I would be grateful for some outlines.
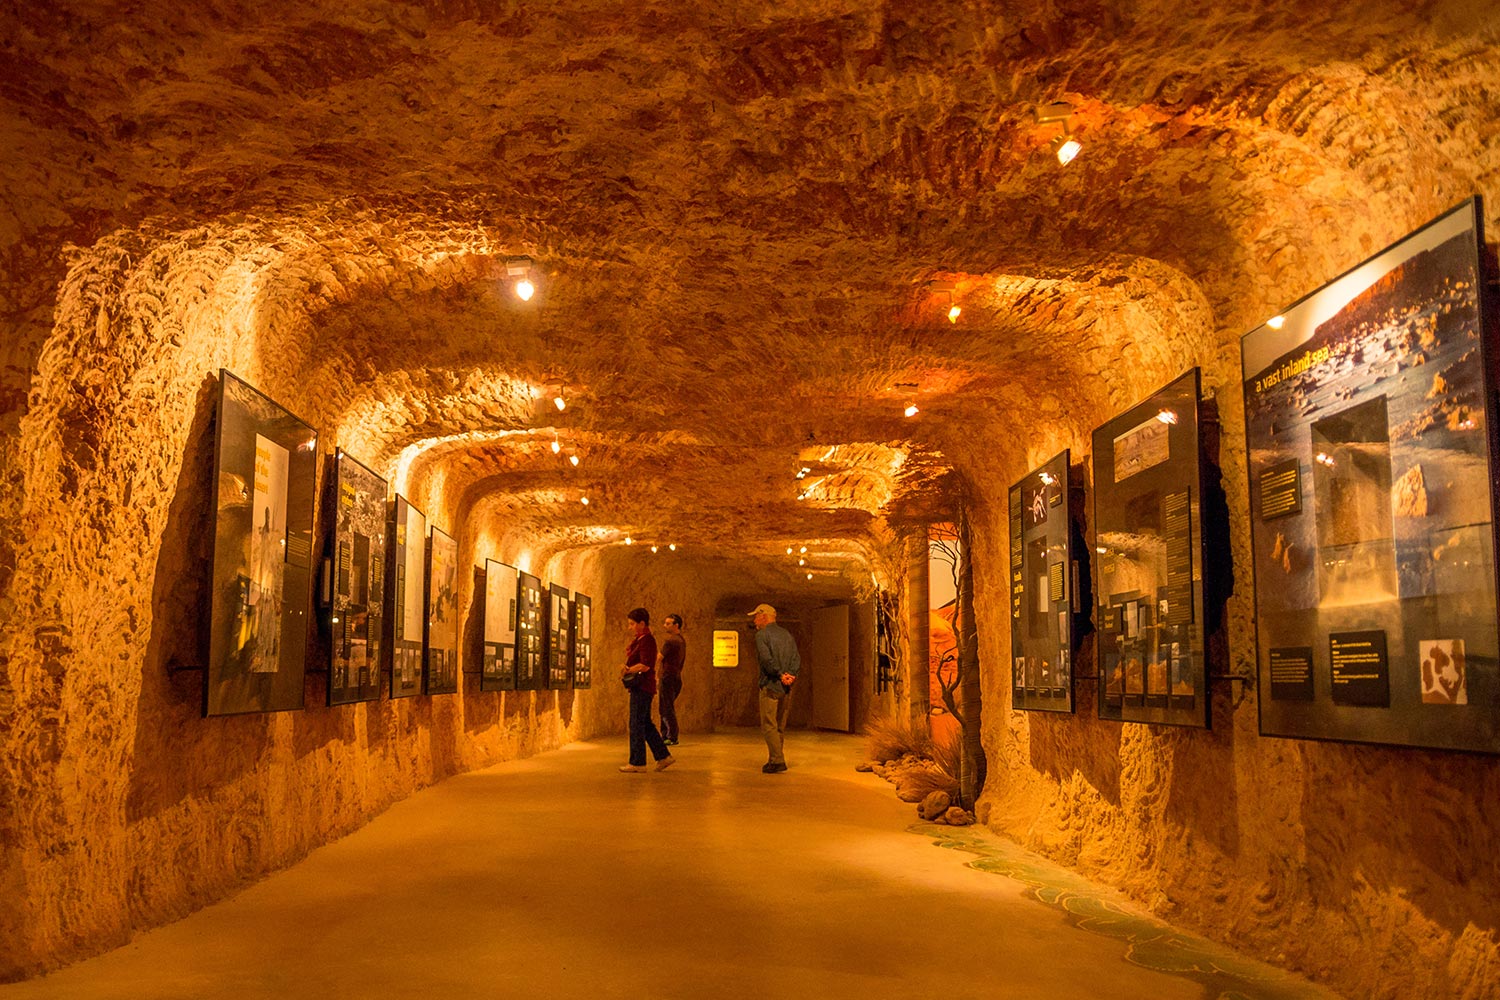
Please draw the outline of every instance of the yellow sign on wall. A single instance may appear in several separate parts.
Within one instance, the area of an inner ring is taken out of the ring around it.
[[[730,630],[715,630],[713,634],[714,643],[713,650],[713,667],[736,667],[740,664],[738,654],[739,650],[740,635],[738,631]]]

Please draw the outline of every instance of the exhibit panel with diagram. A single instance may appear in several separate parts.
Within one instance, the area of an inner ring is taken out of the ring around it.
[[[215,519],[208,646],[203,707],[206,717],[303,708],[307,641],[312,598],[314,514],[318,434],[310,426],[227,370],[220,371],[215,441]]]
[[[515,567],[495,560],[485,560],[485,591],[483,647],[480,687],[481,691],[503,691],[516,689],[517,626],[519,573]]]
[[[1483,293],[1481,203],[1474,197],[1303,299],[1241,340],[1255,590],[1260,728],[1264,735],[1330,739],[1500,753],[1500,684],[1497,655],[1492,416],[1493,380],[1486,375],[1493,356]]]
[[[426,616],[424,588],[426,541],[426,516],[399,493],[390,504],[390,512],[387,580],[390,587],[387,652],[390,662],[390,694],[392,698],[409,697],[420,693],[423,670],[423,642]]]
[[[572,685],[572,668],[573,662],[572,639],[573,635],[572,608],[569,590],[556,584],[549,584],[546,619],[547,647],[546,661],[547,665],[546,687],[553,690],[571,689]]]
[[[387,488],[387,481],[339,448],[333,458],[332,506],[333,534],[326,566],[330,636],[329,706],[379,699],[384,632]]]
[[[1095,589],[1101,719],[1200,727],[1210,725],[1205,652],[1202,521],[1203,469],[1200,432],[1200,370],[1194,368],[1140,403],[1096,429],[1093,434],[1094,532],[1096,564]]]
[[[1083,550],[1083,490],[1074,488],[1069,451],[1065,450],[1012,486],[1008,493],[1011,617],[1012,707],[1019,710],[1070,712],[1074,710],[1074,655],[1088,618],[1091,596],[1087,591],[1087,573],[1080,571],[1079,553]]]
[[[592,602],[589,596],[578,593],[573,597],[573,688],[578,689],[591,689],[591,650]]]
[[[427,695],[456,693],[458,689],[458,634],[456,596],[458,548],[455,540],[445,532],[433,526],[427,544],[424,689]]]
[[[517,638],[518,643],[516,689],[521,690],[542,690],[545,686],[543,641],[544,637],[543,624],[544,598],[540,579],[533,574],[519,572]]]

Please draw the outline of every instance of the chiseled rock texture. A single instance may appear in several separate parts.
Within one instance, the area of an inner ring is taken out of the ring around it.
[[[1487,2],[1216,5],[1080,2],[501,3],[455,0],[354,5],[313,0],[276,9],[227,0],[207,5],[30,4],[0,13],[0,520],[0,979],[26,976],[107,948],[291,861],[444,775],[624,728],[620,618],[636,604],[685,615],[693,664],[679,712],[688,731],[745,720],[745,669],[708,675],[712,625],[766,598],[799,611],[888,591],[902,640],[923,598],[907,586],[911,531],[966,504],[972,513],[990,781],[979,812],[992,827],[1126,891],[1165,916],[1357,997],[1492,996],[1500,992],[1500,766],[1491,758],[1259,739],[1252,691],[1219,681],[1211,733],[1101,724],[1087,696],[1070,719],[1009,712],[1005,504],[1008,485],[1064,446],[1085,457],[1091,428],[1195,363],[1220,411],[1239,593],[1229,600],[1228,668],[1248,672],[1253,654],[1237,337],[1246,329],[1477,190],[1500,206],[1500,14]],[[191,662],[210,546],[211,413],[219,367],[243,376],[382,474],[460,541],[464,656],[478,639],[471,566],[499,557],[596,597],[595,686],[589,693],[452,695],[324,709],[322,678],[309,676],[306,711],[203,721]],[[856,670],[854,721],[905,707],[916,691],[903,651],[894,690],[882,695]],[[1081,156],[1059,168],[1034,107],[1067,99]],[[535,299],[511,296],[505,259],[535,259]],[[865,663],[874,623],[861,611],[855,655]]]

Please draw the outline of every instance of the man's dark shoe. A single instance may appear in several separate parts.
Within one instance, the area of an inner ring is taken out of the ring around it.
[[[769,774],[785,772],[789,769],[786,763],[775,763],[769,762],[762,766],[762,772]]]

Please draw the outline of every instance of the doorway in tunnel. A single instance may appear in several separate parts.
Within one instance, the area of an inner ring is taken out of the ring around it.
[[[723,598],[717,605],[715,615],[715,662],[712,679],[714,728],[758,725],[757,695],[759,672],[755,643],[756,631],[746,611],[765,601],[777,609],[777,623],[787,629],[796,642],[802,666],[789,711],[789,727],[850,732],[862,725],[872,699],[858,697],[863,682],[873,690],[874,678],[873,607],[856,602],[755,596]]]

